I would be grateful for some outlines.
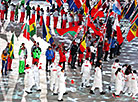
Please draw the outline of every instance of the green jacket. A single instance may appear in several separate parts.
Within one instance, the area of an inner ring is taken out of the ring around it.
[[[27,4],[26,11],[27,15],[30,14],[31,7],[28,5]]]
[[[41,48],[39,47],[37,48],[35,48],[33,52],[33,58],[39,59],[41,54]]]
[[[16,6],[15,15],[19,15],[18,14],[19,5]]]

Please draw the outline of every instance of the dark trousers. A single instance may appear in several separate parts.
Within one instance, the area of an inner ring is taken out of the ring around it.
[[[2,59],[2,75],[4,75],[3,71],[5,67],[5,75],[7,75],[7,61],[3,61]]]
[[[74,68],[75,67],[76,57],[78,55],[72,55],[71,67]]]
[[[48,65],[51,65],[52,61],[52,59],[50,60],[46,59],[46,71],[48,71]]]
[[[63,68],[65,71],[65,62],[59,62],[60,65],[63,64]]]
[[[40,17],[40,15],[37,15],[37,21],[39,21]]]
[[[104,61],[108,60],[107,59],[108,53],[108,51],[105,51]]]
[[[95,57],[95,53],[91,53],[91,57],[90,62],[94,63]]]
[[[27,20],[28,16],[30,21],[30,14],[27,14],[26,17]]]
[[[115,56],[115,48],[111,48],[110,51],[110,59],[113,58],[112,56],[114,53],[114,58]]]

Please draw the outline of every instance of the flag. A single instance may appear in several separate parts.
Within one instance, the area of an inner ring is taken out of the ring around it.
[[[113,6],[113,11],[119,15],[121,15],[121,10],[120,1],[119,0],[115,0]]]
[[[28,0],[26,3],[26,5],[30,5],[29,4],[31,0]]]
[[[138,37],[138,17],[132,25],[131,25],[127,36],[127,40],[130,42],[132,40],[136,37]]]
[[[79,9],[73,0],[67,0],[67,1],[69,5],[70,10],[73,10],[74,7],[74,12],[78,11]]]
[[[13,33],[9,46],[9,55],[12,60],[14,57],[14,35]]]
[[[61,7],[61,6],[64,2],[61,0],[56,0],[58,6]]]
[[[96,13],[97,13],[99,9],[102,5],[102,0],[99,0],[95,6],[90,10],[91,17],[94,17]]]
[[[89,16],[88,17],[88,21],[87,26],[91,28],[97,35],[102,36],[104,35],[101,33],[99,28],[97,28],[91,20]]]
[[[104,17],[104,13],[101,9],[100,11],[98,11],[95,15],[93,19],[94,21],[97,17],[101,18]]]
[[[90,7],[89,0],[85,0],[84,5],[83,3],[83,8],[85,16],[86,16],[86,15],[89,11]]]
[[[74,2],[78,8],[78,9],[81,8],[82,5],[81,4],[80,0],[74,0]]]
[[[138,15],[138,6],[135,12],[132,16],[130,20],[131,22],[131,24],[137,19]]]
[[[125,16],[125,19],[129,19],[133,12],[136,6],[135,3],[135,1],[134,1],[127,12]]]
[[[33,37],[36,33],[36,23],[34,18],[31,18],[29,21],[29,27],[30,31],[29,29],[30,33],[30,36]]]
[[[47,42],[51,44],[54,42],[54,41],[51,34],[50,29],[46,26],[48,25],[45,25],[44,19],[43,21],[43,25],[42,29],[43,33],[43,39]]]
[[[21,28],[23,31],[23,37],[24,37],[29,40],[30,40],[30,32],[29,25],[26,23],[25,22]]]
[[[86,49],[86,33],[84,33],[80,44],[80,48],[81,52],[84,52]]]
[[[48,2],[52,5],[52,0],[45,0]]]
[[[74,37],[77,36],[75,35],[79,33],[81,29],[79,29],[83,27],[81,26],[74,26],[76,27],[72,27],[63,29],[57,29],[56,28],[55,33],[60,35],[60,36],[68,34],[68,33]]]
[[[124,40],[122,36],[122,31],[121,33],[120,25],[118,19],[118,18],[117,16],[114,23],[114,27],[117,32],[117,40],[120,46],[121,43],[122,45],[123,40]]]

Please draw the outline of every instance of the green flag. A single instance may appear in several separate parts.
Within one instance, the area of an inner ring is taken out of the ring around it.
[[[12,60],[14,57],[14,35],[13,33],[9,46],[9,55]]]

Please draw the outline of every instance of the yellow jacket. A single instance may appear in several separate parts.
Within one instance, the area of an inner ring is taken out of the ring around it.
[[[8,55],[4,56],[6,55],[2,54],[1,57],[3,61],[6,61]]]

